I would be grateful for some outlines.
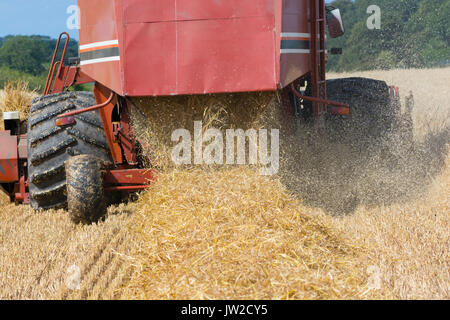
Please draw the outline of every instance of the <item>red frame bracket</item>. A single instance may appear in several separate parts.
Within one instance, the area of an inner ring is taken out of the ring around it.
[[[104,177],[104,181],[105,191],[136,191],[144,189],[150,187],[150,183],[156,179],[157,171],[153,169],[119,169],[115,170],[108,170]]]
[[[57,79],[61,71],[66,53],[69,41],[70,41],[70,37],[68,33],[66,32],[62,32],[59,36],[56,44],[51,63],[50,62],[50,67],[43,93],[44,96],[49,94],[50,93],[54,77],[56,68],[59,64],[58,74],[57,72]],[[61,40],[64,35],[66,36],[66,39],[62,55],[60,61],[55,62]],[[55,81],[56,83],[56,78]]]
[[[80,70],[78,64],[75,66],[68,66],[64,65],[64,61],[66,54],[68,45],[70,40],[70,35],[66,32],[64,32],[59,35],[50,65],[50,67],[43,93],[44,96],[53,93],[57,93],[61,92],[66,88],[68,88],[74,85],[95,82],[94,80]],[[61,57],[60,61],[55,61],[58,53],[61,40],[63,36],[66,36],[64,47]],[[57,67],[58,71],[56,73]]]
[[[57,116],[58,119],[63,118],[70,117],[76,115],[82,114],[87,112],[100,109],[105,107],[109,104],[110,104],[112,100],[114,97],[114,92],[111,91],[109,98],[104,102],[100,104],[96,105],[86,108],[79,110],[74,111],[65,113]]]
[[[55,93],[62,92],[66,88],[68,88],[75,85],[94,82],[96,81],[94,80],[80,70],[79,66],[68,66],[62,65],[62,66],[55,79],[51,93]]]
[[[22,175],[20,178],[19,182],[20,183],[16,184],[16,190],[17,188],[19,192],[16,192],[15,195],[15,201],[21,203],[28,204],[30,203],[30,199],[28,191],[29,184],[28,186],[28,179],[26,182],[25,178],[26,177]]]
[[[301,99],[317,103],[329,105],[337,107],[345,108],[349,108],[349,105],[334,101],[330,100],[322,99],[314,97],[309,96],[305,96],[298,92],[294,85],[295,84],[291,84],[291,90],[294,94],[296,96]]]

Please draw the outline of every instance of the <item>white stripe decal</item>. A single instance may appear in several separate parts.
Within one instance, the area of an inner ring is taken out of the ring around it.
[[[281,37],[287,37],[285,38],[293,37],[297,37],[310,38],[310,34],[308,33],[281,33]]]
[[[120,56],[112,56],[114,57],[109,57],[96,59],[88,60],[81,61],[80,64],[81,66],[86,65],[98,63],[114,61],[120,61]]]
[[[92,43],[84,45],[80,45],[80,50],[88,49],[93,48],[105,46],[114,45],[118,45],[119,43],[119,41],[117,40],[109,40],[111,41],[107,41]]]
[[[281,37],[284,38],[310,38],[310,34],[308,33],[281,33]],[[327,37],[325,34],[325,39],[327,39]],[[318,38],[320,38],[320,35],[318,35]]]
[[[308,49],[281,49],[281,54],[299,53],[308,54],[310,53],[310,50]]]

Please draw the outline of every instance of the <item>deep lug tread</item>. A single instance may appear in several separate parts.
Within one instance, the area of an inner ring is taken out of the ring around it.
[[[32,209],[43,210],[67,208],[66,181],[65,162],[75,156],[86,154],[94,155],[106,163],[112,162],[108,144],[103,131],[103,126],[98,111],[93,111],[75,116],[76,121],[72,124],[62,127],[55,127],[55,120],[58,115],[71,110],[80,110],[96,104],[92,93],[76,92],[66,92],[58,94],[54,94],[34,99],[28,123],[28,147],[29,161],[28,166],[30,198]]]
[[[103,129],[103,125],[101,121],[97,121],[94,117],[89,117],[82,114],[75,116],[75,119],[78,120],[79,120],[91,125],[100,129]]]
[[[34,184],[40,184],[47,181],[52,179],[52,177],[56,176],[64,172],[64,163],[62,163],[47,170],[40,173],[36,173],[30,176],[30,182]]]
[[[32,147],[36,147],[37,143],[41,142],[60,132],[65,129],[57,126],[54,127],[49,129],[42,132],[39,136],[33,137],[30,141]]]
[[[50,119],[54,119],[57,115],[59,115],[76,108],[76,106],[75,105],[71,103],[67,103],[67,104],[61,106],[57,108],[53,111],[45,114],[45,115],[40,116],[30,119],[30,127],[33,128],[37,125],[41,123]]]
[[[37,206],[36,207],[32,205],[32,209],[40,211],[53,210],[66,209],[67,207],[67,201],[64,199],[57,199],[57,201],[51,202],[53,203],[47,205]]]
[[[65,193],[66,189],[66,182],[64,181],[58,184],[45,189],[43,189],[33,194],[33,198],[38,201],[40,200],[44,200],[57,197],[58,195],[62,195]]]
[[[91,137],[89,137],[78,130],[73,128],[69,128],[67,132],[71,135],[75,137],[84,141],[85,142],[103,149],[105,150],[109,150],[109,148],[108,144]]]
[[[67,99],[72,98],[74,95],[71,93],[64,93],[62,94],[56,94],[40,97],[33,99],[33,104],[30,110],[32,114],[33,113],[40,111],[46,108],[46,107],[59,101],[63,101]]]
[[[34,167],[43,161],[56,155],[67,149],[67,148],[78,141],[75,138],[71,137],[68,138],[62,141],[57,145],[38,153],[31,156],[31,162]]]

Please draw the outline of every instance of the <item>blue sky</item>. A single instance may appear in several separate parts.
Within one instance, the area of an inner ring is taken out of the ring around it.
[[[60,32],[67,31],[72,38],[78,39],[78,34],[77,30],[68,30],[67,25],[67,19],[71,16],[67,12],[67,8],[71,5],[76,4],[76,0],[0,0],[0,37],[8,35],[47,35],[56,38]]]
[[[71,16],[67,12],[68,6],[76,4],[76,0],[0,0],[0,37],[11,34],[30,35],[36,34],[43,35],[47,35],[56,38],[61,31],[68,31],[71,37],[78,39],[78,34],[77,30],[68,30],[66,20]]]

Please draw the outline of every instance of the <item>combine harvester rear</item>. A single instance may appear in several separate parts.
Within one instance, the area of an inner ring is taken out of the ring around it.
[[[322,131],[337,120],[349,123],[354,130],[377,136],[395,127],[402,119],[397,88],[389,87],[382,81],[356,78],[326,81],[325,69],[328,52],[326,48],[326,24],[332,37],[342,36],[344,29],[339,10],[326,7],[324,0],[232,0],[222,1],[200,0],[79,0],[80,16],[80,57],[66,61],[66,50],[69,39],[68,33],[61,34],[56,47],[43,96],[34,100],[28,121],[28,131],[26,137],[13,128],[18,119],[10,114],[5,118],[8,125],[0,134],[0,184],[12,201],[28,203],[36,210],[68,208],[74,222],[91,223],[105,215],[107,193],[122,192],[134,192],[148,187],[156,173],[153,169],[144,168],[138,159],[139,144],[131,126],[130,117],[133,97],[193,95],[240,92],[279,91],[283,99],[282,108],[292,116],[314,124],[318,131]],[[94,93],[67,91],[74,85],[94,82]],[[65,36],[65,44],[62,54],[58,54],[60,42]],[[340,52],[332,48],[329,53]]]

